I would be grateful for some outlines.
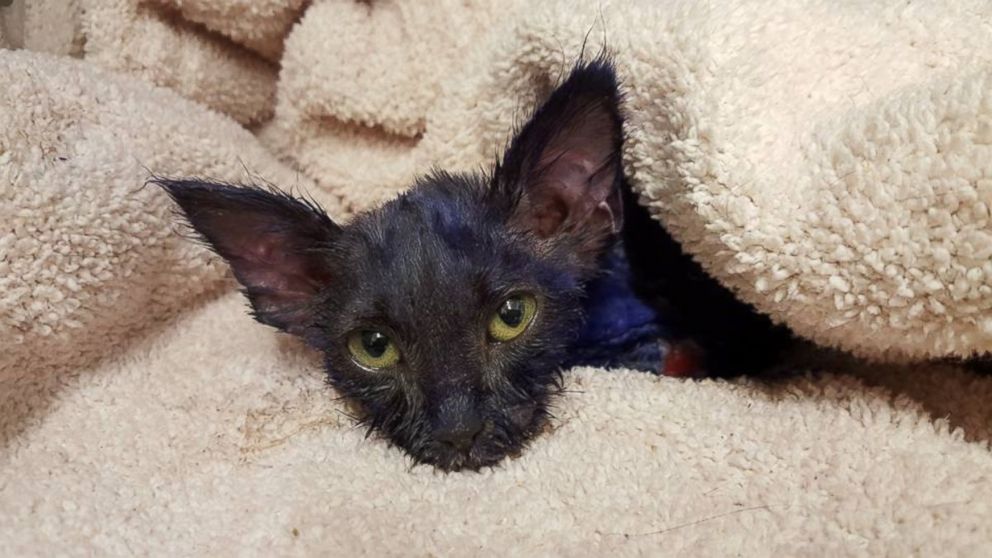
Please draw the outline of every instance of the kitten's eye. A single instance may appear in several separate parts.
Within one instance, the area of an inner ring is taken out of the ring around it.
[[[509,341],[521,335],[528,327],[536,314],[537,304],[535,298],[529,295],[515,295],[503,301],[491,319],[488,326],[488,333],[493,340],[499,342]]]
[[[396,346],[386,334],[376,330],[358,330],[349,335],[347,345],[352,357],[359,366],[371,369],[380,369],[389,367],[398,363],[400,359],[400,354]]]

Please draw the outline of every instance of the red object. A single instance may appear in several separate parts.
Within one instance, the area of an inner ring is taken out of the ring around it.
[[[672,343],[669,352],[666,356],[662,371],[662,375],[677,377],[704,377],[706,373],[704,365],[704,355],[701,349],[695,343],[682,341]]]

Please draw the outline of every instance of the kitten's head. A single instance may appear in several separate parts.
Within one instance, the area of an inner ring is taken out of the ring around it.
[[[610,64],[599,61],[577,67],[514,138],[503,158],[489,174],[459,175],[437,172],[418,180],[411,190],[378,209],[360,215],[345,226],[336,225],[316,205],[273,191],[188,180],[156,180],[177,202],[198,234],[230,264],[259,321],[300,337],[324,353],[328,376],[335,387],[360,406],[369,424],[418,460],[449,470],[490,465],[521,448],[543,424],[549,399],[557,390],[563,354],[581,326],[583,285],[595,273],[600,255],[613,243],[621,226],[621,164],[622,126],[616,80]]]

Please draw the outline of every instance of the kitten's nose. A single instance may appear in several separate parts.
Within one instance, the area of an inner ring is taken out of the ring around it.
[[[451,446],[458,451],[467,452],[471,449],[476,437],[483,429],[484,423],[479,413],[468,397],[458,397],[446,400],[439,410],[433,432],[435,439]]]

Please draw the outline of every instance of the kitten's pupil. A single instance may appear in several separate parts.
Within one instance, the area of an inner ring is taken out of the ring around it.
[[[361,332],[362,345],[367,354],[374,358],[379,358],[383,356],[388,348],[390,342],[388,337],[377,331],[368,330]]]
[[[499,310],[498,314],[501,320],[507,325],[511,327],[516,327],[521,324],[525,313],[524,302],[519,298],[512,298],[505,301]]]

